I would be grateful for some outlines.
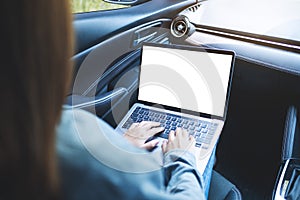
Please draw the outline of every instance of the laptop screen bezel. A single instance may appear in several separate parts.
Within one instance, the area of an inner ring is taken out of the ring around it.
[[[137,102],[143,104],[150,106],[157,107],[159,108],[164,107],[165,109],[186,114],[203,117],[213,119],[225,120],[227,115],[228,108],[233,75],[234,67],[235,56],[235,52],[233,51],[226,50],[222,49],[215,49],[202,47],[194,46],[175,45],[173,44],[161,44],[147,43],[143,43],[140,54],[139,72],[138,79],[137,98]],[[138,99],[139,95],[140,78],[141,74],[141,69],[143,50],[145,46],[154,47],[184,50],[188,50],[200,52],[204,52],[221,54],[230,55],[232,56],[231,65],[228,82],[226,97],[224,108],[223,116],[219,116],[206,113],[198,112],[190,110],[183,109],[161,104],[151,102],[140,100]]]

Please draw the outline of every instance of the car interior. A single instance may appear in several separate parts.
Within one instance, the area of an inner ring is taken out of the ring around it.
[[[111,1],[107,2],[127,5],[128,7],[120,9],[74,14],[73,24],[76,36],[76,50],[73,57],[74,65],[73,83],[65,103],[75,108],[80,108],[90,111],[115,128],[137,98],[136,92],[137,88],[141,46],[144,42],[193,46],[231,50],[235,52],[236,56],[227,118],[217,145],[216,161],[212,178],[209,199],[300,199],[300,160],[299,125],[297,112],[300,107],[300,91],[296,88],[300,81],[300,39],[295,36],[299,31],[299,22],[300,18],[291,20],[287,23],[281,23],[273,29],[262,34],[248,32],[243,29],[239,30],[224,27],[228,18],[232,24],[238,23],[237,17],[226,13],[225,2],[209,0],[204,1],[184,0],[175,0],[121,1]],[[283,30],[289,33],[286,37],[280,37],[275,34],[284,35]],[[237,1],[226,1],[232,4]],[[231,9],[239,9],[231,5]],[[299,3],[293,7],[299,8]]]

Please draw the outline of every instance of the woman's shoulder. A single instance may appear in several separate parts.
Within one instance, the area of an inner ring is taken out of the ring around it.
[[[145,172],[159,169],[162,163],[157,161],[161,158],[134,146],[126,140],[120,135],[114,131],[114,129],[105,122],[92,114],[82,110],[63,110],[61,121],[57,128],[57,146],[58,152],[62,156],[68,156],[72,155],[80,159],[85,159],[93,157],[96,162],[99,162],[111,168],[122,171],[133,172]],[[139,161],[143,160],[143,162]]]
[[[56,130],[57,134],[57,138],[61,140],[65,138],[69,141],[75,142],[76,141],[82,137],[80,136],[87,136],[90,138],[97,135],[100,136],[103,132],[111,134],[114,133],[114,129],[110,126],[104,121],[100,119],[95,115],[86,111],[79,109],[64,109],[62,112],[60,121],[58,125]]]
[[[67,127],[70,126],[77,126],[75,127],[82,126],[87,126],[84,128],[88,128],[88,127],[92,128],[94,127],[93,125],[101,124],[101,126],[106,126],[104,127],[111,130],[109,131],[113,131],[112,127],[111,127],[104,121],[98,118],[96,115],[81,109],[63,109],[61,116],[61,119],[58,127],[61,128]]]

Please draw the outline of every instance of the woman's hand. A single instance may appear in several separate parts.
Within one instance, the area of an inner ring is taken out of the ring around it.
[[[148,149],[146,150],[150,150],[152,149],[157,145],[159,141],[155,140],[152,140],[146,143],[145,142],[147,139],[164,130],[164,128],[162,127],[160,127],[160,123],[158,122],[142,121],[144,122],[139,123],[135,123],[131,125],[131,126],[128,130],[124,135],[125,138],[133,144],[138,147]]]
[[[187,131],[183,129],[179,128],[177,128],[176,131],[177,132],[171,131],[169,135],[168,141],[164,141],[164,142],[162,145],[162,149],[164,154],[174,149],[179,149],[186,150],[194,154],[195,155],[196,153],[195,140],[193,136],[189,135]]]

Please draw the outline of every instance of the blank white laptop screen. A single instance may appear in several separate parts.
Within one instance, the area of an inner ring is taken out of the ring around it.
[[[231,68],[233,56],[229,54],[224,54],[212,52],[167,48],[144,45],[142,52],[139,86],[138,100],[149,102],[156,104],[164,105],[187,110],[223,117],[226,100],[227,90],[229,82]]]

